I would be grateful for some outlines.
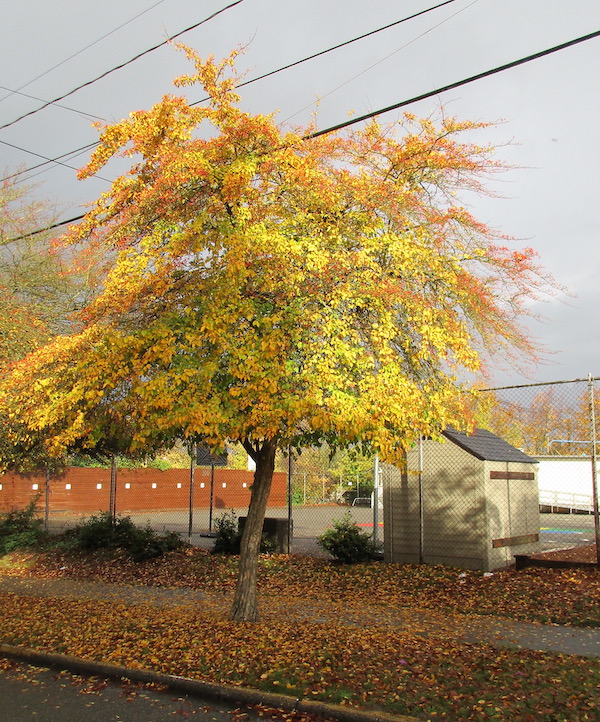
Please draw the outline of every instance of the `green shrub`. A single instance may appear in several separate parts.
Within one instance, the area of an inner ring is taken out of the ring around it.
[[[270,554],[277,553],[279,549],[276,536],[264,532],[262,535],[260,547],[260,553],[265,554]]]
[[[242,534],[239,529],[239,522],[233,510],[230,510],[214,520],[214,524],[216,532],[215,541],[213,548],[213,553],[232,555],[236,555],[240,553],[240,547]],[[260,552],[265,554],[277,552],[278,548],[276,537],[263,532],[260,547]]]
[[[319,546],[341,562],[348,563],[357,563],[369,560],[374,552],[374,546],[370,536],[359,529],[348,511],[341,520],[334,520],[333,527],[324,532],[317,540]]]
[[[120,550],[125,552],[135,561],[142,561],[160,556],[166,552],[174,550],[181,547],[183,543],[176,532],[169,532],[160,535],[148,526],[144,527],[136,526],[130,517],[117,516],[113,518],[108,512],[103,512],[95,516],[92,516],[71,530],[67,534],[71,546],[86,551],[105,549],[111,551]]]
[[[233,555],[240,553],[240,549],[241,535],[239,531],[237,518],[233,510],[230,510],[215,519],[214,525],[216,533],[213,553]]]
[[[0,554],[5,554],[15,549],[35,546],[46,536],[43,526],[43,521],[36,516],[36,508],[39,496],[31,501],[24,509],[17,509],[6,512],[0,515]]]

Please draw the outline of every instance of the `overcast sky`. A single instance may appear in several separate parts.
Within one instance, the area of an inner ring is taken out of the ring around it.
[[[505,122],[480,136],[479,142],[512,143],[497,154],[516,167],[493,186],[504,197],[474,202],[473,211],[484,221],[538,250],[541,263],[570,293],[534,307],[545,319],[528,325],[549,352],[547,360],[527,375],[499,366],[492,378],[498,385],[600,376],[600,246],[598,242],[600,173],[600,146],[598,142],[600,37],[527,64],[412,105],[408,111],[427,116],[441,105],[458,118]],[[307,124],[319,97],[318,124],[323,128],[348,119],[348,112],[368,113],[600,29],[600,1],[591,0],[454,0],[445,6],[242,89],[242,108],[258,113],[278,112],[278,120]],[[119,65],[230,4],[234,0],[60,0],[50,3],[39,0],[1,1],[3,40],[1,47],[0,120],[1,126]],[[442,0],[302,0],[246,0],[178,39],[201,52],[221,57],[240,44],[249,46],[238,65],[249,79],[439,4]],[[74,151],[98,139],[93,120],[117,121],[133,110],[147,108],[174,89],[170,80],[189,69],[183,55],[166,45],[59,102],[65,108],[52,105],[0,131],[0,168],[4,175]],[[74,169],[86,163],[87,152],[61,161],[74,168],[52,163],[22,176],[42,184],[40,192],[60,204],[62,219],[81,214],[82,204],[102,194],[117,169],[109,167],[97,178],[77,182]],[[199,89],[186,89],[191,102],[203,97]],[[388,123],[400,116],[397,110],[382,117]]]

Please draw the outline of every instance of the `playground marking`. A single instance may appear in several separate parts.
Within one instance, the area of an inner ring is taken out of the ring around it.
[[[584,531],[576,530],[559,529],[547,528],[540,528],[540,532],[552,533],[557,534],[577,534],[581,535],[585,533]]]

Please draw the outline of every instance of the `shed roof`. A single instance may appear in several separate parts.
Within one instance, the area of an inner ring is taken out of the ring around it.
[[[528,463],[537,463],[536,460],[513,446],[498,436],[485,429],[476,428],[471,435],[449,427],[443,433],[445,437],[476,458],[485,461]]]

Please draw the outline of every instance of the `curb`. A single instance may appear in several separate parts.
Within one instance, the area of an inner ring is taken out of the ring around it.
[[[126,679],[135,682],[160,684],[174,690],[205,699],[211,699],[243,705],[254,705],[258,704],[291,712],[302,712],[332,718],[341,722],[418,722],[417,717],[397,716],[382,712],[366,712],[342,706],[324,703],[317,701],[300,699],[289,696],[230,685],[222,685],[199,681],[184,677],[160,673],[145,669],[133,669],[56,653],[43,653],[29,648],[0,644],[0,656],[6,657],[33,665],[60,669],[92,676],[99,676],[116,680]]]

